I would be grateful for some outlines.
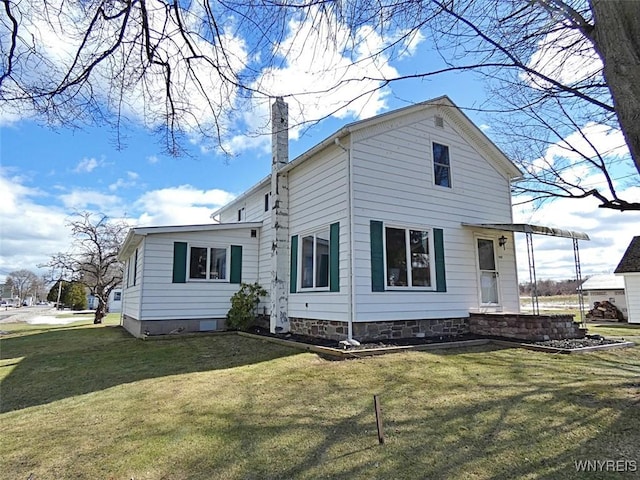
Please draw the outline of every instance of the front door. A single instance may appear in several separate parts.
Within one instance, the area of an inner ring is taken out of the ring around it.
[[[494,240],[482,238],[477,238],[477,247],[481,304],[484,305],[499,305],[498,274],[496,259]]]

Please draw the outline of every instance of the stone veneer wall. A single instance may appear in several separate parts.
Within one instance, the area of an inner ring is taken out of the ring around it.
[[[353,338],[362,341],[384,340],[388,339],[418,337],[432,337],[458,335],[469,333],[468,318],[456,318],[452,319],[430,319],[399,321],[369,322],[353,322]],[[348,323],[344,322],[297,318],[290,318],[291,333],[335,340],[342,340],[348,337]]]
[[[507,337],[518,339],[534,341],[554,340],[576,338],[583,338],[586,330],[581,328],[579,323],[573,322],[573,315],[545,315],[501,314],[479,314],[473,313],[469,318],[470,332],[477,335]]]

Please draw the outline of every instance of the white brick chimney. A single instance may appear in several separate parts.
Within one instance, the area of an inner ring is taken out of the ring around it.
[[[270,333],[287,333],[290,329],[288,314],[289,276],[290,278],[289,261],[290,252],[289,243],[289,194],[287,173],[279,172],[288,162],[288,106],[281,97],[277,97],[271,108],[272,140],[271,206],[271,223],[272,241],[271,264],[271,281],[270,298],[271,304]]]

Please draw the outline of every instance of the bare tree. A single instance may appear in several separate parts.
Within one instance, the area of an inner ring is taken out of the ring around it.
[[[85,286],[92,295],[99,301],[95,314],[94,323],[99,324],[107,313],[107,302],[111,291],[122,283],[123,273],[123,266],[117,259],[117,255],[130,226],[124,222],[112,222],[106,215],[86,212],[79,212],[69,223],[74,241],[68,253],[58,253],[53,255],[48,265],[52,269],[65,271],[65,276],[68,280],[75,281]]]
[[[6,283],[12,286],[21,304],[29,295],[36,295],[37,291],[40,286],[40,280],[36,274],[26,269],[19,270],[9,273],[6,280]]]
[[[333,113],[395,82],[459,71],[473,71],[486,78],[498,94],[480,109],[508,114],[509,131],[515,131],[520,142],[529,137],[537,148],[521,149],[517,158],[525,168],[527,181],[519,189],[528,192],[533,200],[557,196],[599,198],[602,207],[623,210],[640,210],[640,202],[619,198],[619,162],[635,167],[628,180],[637,186],[640,169],[640,44],[640,10],[635,0],[495,0],[459,1],[349,0],[345,2],[306,0],[296,2],[224,0],[215,3],[203,0],[45,0],[41,3],[2,0],[5,15],[1,17],[3,70],[0,80],[0,101],[5,109],[26,110],[56,125],[111,121],[118,133],[118,144],[126,140],[120,136],[129,122],[139,122],[159,132],[169,153],[180,154],[183,135],[213,139],[223,150],[239,113],[257,99],[280,94],[299,101],[358,85],[345,102],[331,106]],[[620,130],[630,153],[625,159],[611,159],[607,152],[570,146],[568,158],[550,162],[542,145],[553,146],[575,131],[589,143],[588,122]],[[322,83],[315,91],[299,90],[294,79],[285,84],[273,80],[276,70],[312,49],[319,59],[336,55],[338,63],[312,62],[307,69],[322,68],[331,72],[332,83]],[[406,54],[422,37],[441,55],[441,63],[410,75],[396,75],[383,66]],[[574,171],[576,160],[598,177],[597,181],[576,182]],[[362,73],[356,67],[366,61],[379,66],[377,73]]]
[[[526,3],[513,0],[502,2],[472,2],[471,6],[453,2],[438,2],[445,14],[434,29],[441,40],[439,48],[450,68],[464,67],[467,59],[483,58],[482,65],[472,67],[484,76],[490,87],[490,99],[484,106],[498,117],[500,144],[525,173],[524,181],[515,186],[515,191],[525,202],[559,197],[572,198],[596,197],[602,208],[621,210],[640,210],[640,202],[621,198],[619,192],[623,187],[639,184],[640,150],[637,144],[640,133],[639,123],[627,119],[640,114],[640,89],[633,77],[639,66],[640,10],[634,1],[572,1],[540,0]],[[609,77],[615,77],[621,88],[614,88]],[[612,18],[625,17],[619,24],[612,24]],[[459,37],[471,39],[464,42],[454,40]],[[619,128],[623,135],[615,135]]]

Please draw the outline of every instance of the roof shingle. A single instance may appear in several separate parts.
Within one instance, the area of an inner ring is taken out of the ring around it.
[[[614,272],[615,274],[624,273],[640,272],[640,236],[635,236],[630,243],[620,262]]]

